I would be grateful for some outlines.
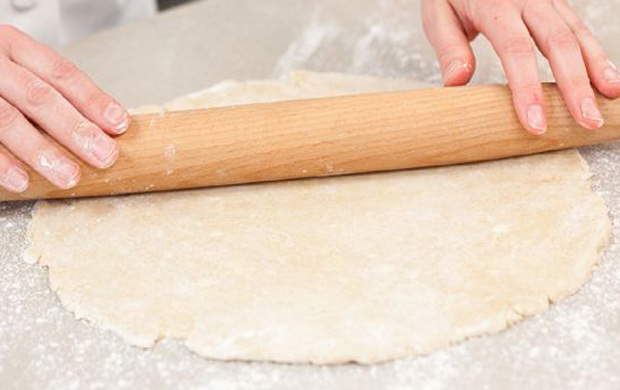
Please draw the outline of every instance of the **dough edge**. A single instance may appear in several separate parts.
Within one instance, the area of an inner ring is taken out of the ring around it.
[[[380,352],[372,356],[355,356],[346,354],[332,357],[316,356],[298,360],[258,354],[241,358],[237,356],[226,356],[222,351],[214,353],[212,349],[203,346],[189,333],[184,342],[189,349],[208,358],[228,360],[268,361],[290,363],[335,364],[340,364],[352,362],[370,364],[412,356],[426,355],[472,337],[500,332],[523,319],[546,311],[550,305],[576,292],[591,278],[592,272],[609,242],[611,226],[606,207],[601,197],[591,191],[592,202],[598,202],[607,219],[605,228],[601,230],[599,240],[593,246],[589,256],[584,262],[588,267],[572,281],[572,287],[564,291],[559,291],[556,295],[547,297],[547,302],[533,307],[516,309],[509,306],[512,315],[507,317],[501,312],[495,320],[485,322],[485,326],[474,329],[465,330],[450,340],[436,340],[425,348],[413,350],[412,346],[403,345],[401,349]],[[114,331],[130,344],[146,348],[153,347],[159,340],[169,337],[166,333],[143,335],[134,335],[112,321],[100,317],[92,310],[82,305],[72,294],[61,289],[50,275],[50,287],[57,294],[65,308],[74,314],[77,319],[83,319],[94,324],[98,327]],[[37,246],[35,239],[37,232],[37,217],[45,213],[53,202],[42,201],[36,204],[33,210],[33,218],[29,225],[27,234],[30,243],[23,258],[30,263],[38,262],[47,267],[54,267],[47,260],[43,250]],[[581,166],[584,186],[591,187],[590,172],[588,165],[577,150],[548,153],[570,157]],[[332,179],[308,179],[312,180],[334,180]],[[175,102],[170,106],[174,110]]]

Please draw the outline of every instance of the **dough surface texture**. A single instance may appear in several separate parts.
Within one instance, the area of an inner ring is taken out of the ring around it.
[[[591,189],[589,168],[575,150],[481,164],[156,194],[69,201],[45,201],[36,204],[29,231],[30,245],[25,258],[48,266],[51,287],[68,310],[98,326],[113,330],[131,344],[148,348],[163,337],[180,338],[194,352],[209,358],[329,364],[349,362],[373,363],[396,358],[430,353],[471,336],[501,331],[521,318],[543,312],[553,302],[578,290],[588,279],[609,239],[610,223],[604,203]],[[285,81],[227,82],[165,105],[167,109],[186,108],[408,88],[412,82],[328,74],[295,73]]]

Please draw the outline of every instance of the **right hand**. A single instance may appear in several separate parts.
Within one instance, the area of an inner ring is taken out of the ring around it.
[[[14,27],[0,24],[0,119],[0,154],[0,185],[9,191],[19,193],[27,190],[29,178],[23,164],[27,164],[57,187],[67,189],[74,187],[80,179],[80,166],[47,137],[43,135],[42,131],[87,163],[101,170],[114,164],[118,155],[118,146],[110,136],[123,134],[127,129],[130,119],[126,110],[114,99],[100,90],[91,80],[74,65],[50,48],[40,43]]]
[[[604,50],[566,0],[422,0],[423,18],[425,31],[438,56],[446,86],[465,85],[474,73],[475,59],[470,43],[480,32],[488,38],[501,59],[513,96],[516,112],[525,129],[533,134],[542,135],[547,129],[546,109],[538,69],[536,56],[533,44],[537,45],[548,60],[567,107],[576,121],[586,129],[597,129],[603,126],[604,120],[598,107],[593,87],[609,98],[620,98],[620,72],[609,60]]]

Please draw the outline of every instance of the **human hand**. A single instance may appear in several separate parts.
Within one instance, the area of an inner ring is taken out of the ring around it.
[[[80,178],[80,166],[48,138],[50,137],[92,166],[102,169],[112,166],[118,157],[118,146],[110,136],[125,133],[129,123],[129,114],[114,99],[103,92],[84,74],[70,62],[51,49],[11,26],[0,25],[0,121],[0,143],[14,155],[12,156],[0,147],[0,185],[11,192],[22,192],[26,190],[29,179],[22,163],[27,164],[59,188],[67,189],[76,185]]]
[[[592,86],[609,98],[620,98],[620,72],[608,59],[606,53],[571,7],[567,0],[422,0],[422,11],[425,32],[437,54],[446,86],[464,85],[471,79],[475,66],[475,60],[470,43],[480,32],[488,38],[500,58],[512,91],[514,103],[518,117],[525,128],[534,135],[546,132],[547,124],[546,113],[534,48],[534,42],[548,61],[567,106],[575,120],[582,126],[588,129],[600,128],[605,122],[598,108]]]

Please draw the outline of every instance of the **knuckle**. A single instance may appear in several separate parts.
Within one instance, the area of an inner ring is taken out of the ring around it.
[[[561,28],[556,28],[550,31],[545,41],[546,45],[549,50],[553,50],[554,48],[563,49],[571,49],[578,48],[578,44],[575,36],[571,30],[565,27],[559,27]]]
[[[24,34],[17,28],[11,25],[3,24],[5,25],[0,25],[0,47],[3,53],[6,54],[10,53],[13,47],[16,43]]]
[[[4,24],[0,24],[0,50],[4,56],[10,52],[11,48],[16,38],[21,32],[15,27],[10,25]]]
[[[59,58],[61,59],[56,60],[53,66],[52,73],[53,77],[57,79],[64,79],[69,78],[73,76],[77,73],[77,66],[70,61],[64,58]]]
[[[0,105],[0,135],[1,135],[13,128],[16,120],[18,116],[18,111],[14,107],[3,101]]]
[[[533,56],[534,54],[532,41],[528,38],[520,36],[513,36],[505,39],[502,45],[504,51],[507,55],[514,56]]]
[[[527,81],[523,81],[514,85],[515,92],[521,95],[529,94],[530,95],[540,95],[542,91],[542,87],[540,82],[535,80],[531,80]]]
[[[586,77],[577,76],[575,77],[571,77],[566,79],[565,83],[570,90],[577,91],[582,91],[586,90],[591,89],[590,82],[590,80]]]
[[[0,36],[9,39],[13,38],[23,33],[19,29],[18,28],[11,25],[6,24],[2,24],[1,26],[0,24]]]
[[[584,22],[580,20],[574,20],[571,27],[575,35],[580,36],[590,36],[591,34],[590,30]]]
[[[71,124],[70,129],[71,134],[74,138],[91,137],[95,135],[99,131],[98,127],[89,121],[85,119],[77,119]]]
[[[437,48],[438,59],[443,63],[445,60],[450,59],[462,53],[462,44],[455,42],[447,41],[438,45]]]
[[[27,102],[34,106],[40,106],[45,104],[49,102],[54,99],[55,95],[53,89],[48,85],[38,80],[34,80],[27,88],[26,95]]]
[[[542,87],[540,82],[536,81],[526,81],[517,84],[512,87],[515,100],[526,102],[536,102],[542,100]]]
[[[87,96],[85,101],[87,106],[93,108],[99,109],[101,110],[106,106],[110,99],[106,97],[106,95],[100,92],[92,92]]]

